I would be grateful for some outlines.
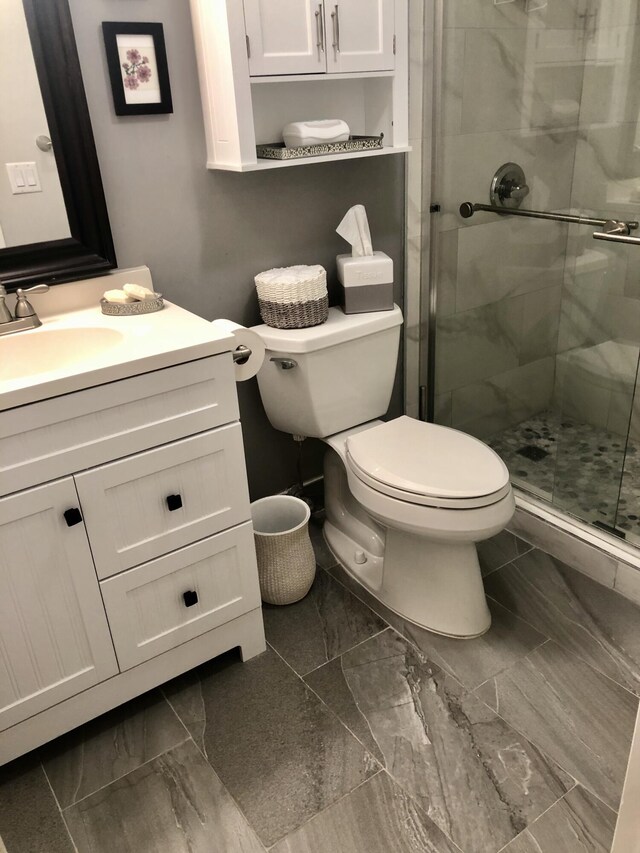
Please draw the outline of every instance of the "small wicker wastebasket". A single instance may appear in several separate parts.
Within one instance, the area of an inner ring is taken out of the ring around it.
[[[308,531],[310,512],[308,505],[299,498],[286,495],[275,495],[255,501],[251,504],[261,597],[266,603],[281,605],[296,602],[307,594],[314,580],[316,568],[314,554]]]

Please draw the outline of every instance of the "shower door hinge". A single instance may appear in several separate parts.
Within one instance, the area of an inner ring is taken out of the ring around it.
[[[432,203],[434,204],[431,204],[429,209],[430,213],[437,213],[441,212],[441,205],[437,203]]]
[[[250,43],[250,39],[248,35],[246,35],[246,44],[247,56],[250,60],[251,56]]]
[[[396,47],[397,41],[396,36],[394,33],[393,40],[393,54],[395,57],[396,53]]]

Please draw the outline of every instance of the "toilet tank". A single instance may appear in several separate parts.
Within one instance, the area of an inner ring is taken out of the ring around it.
[[[318,326],[302,329],[277,329],[263,324],[252,328],[264,341],[267,349],[264,363],[257,376],[262,401],[269,420],[274,428],[291,434],[323,438],[384,415],[389,405],[396,369],[402,314],[397,305],[392,311],[345,315],[340,308],[330,308],[327,322]],[[287,369],[287,361],[296,363]]]

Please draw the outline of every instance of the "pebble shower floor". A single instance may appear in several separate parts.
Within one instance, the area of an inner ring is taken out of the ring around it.
[[[569,419],[554,411],[545,411],[490,438],[488,443],[503,459],[517,485],[552,502],[556,506],[588,522],[604,524],[625,533],[627,539],[640,544],[640,443],[603,429]]]

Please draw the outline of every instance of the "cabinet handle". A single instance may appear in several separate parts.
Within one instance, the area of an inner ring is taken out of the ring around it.
[[[169,511],[174,511],[183,507],[182,499],[180,494],[175,494],[167,496],[166,501],[167,506]]]
[[[334,7],[334,12],[331,13],[334,40],[332,45],[337,59],[337,55],[340,51],[340,35],[339,12],[339,7],[337,3]]]
[[[325,51],[324,40],[324,31],[322,17],[323,17],[322,12],[323,8],[322,3],[319,3],[318,9],[315,13],[316,23],[317,39],[318,59],[321,60],[321,53]]]
[[[183,593],[183,598],[185,606],[189,607],[193,606],[198,603],[198,593],[194,590],[190,590]]]
[[[82,514],[78,508],[71,508],[64,511],[63,516],[65,520],[68,527],[71,527],[83,521]]]

